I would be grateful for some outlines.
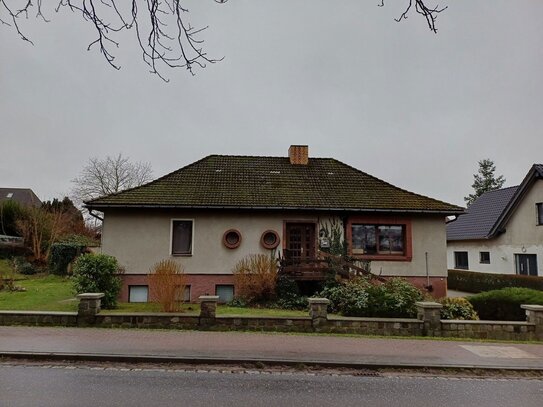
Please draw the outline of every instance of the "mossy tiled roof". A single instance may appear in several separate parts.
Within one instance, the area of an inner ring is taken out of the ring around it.
[[[292,165],[288,158],[276,157],[211,155],[145,185],[121,192],[92,200],[86,203],[87,207],[97,209],[109,207],[131,207],[250,208],[360,210],[411,211],[450,213],[458,213],[464,211],[460,207],[407,191],[394,186],[336,160],[328,158],[310,158],[308,165]]]

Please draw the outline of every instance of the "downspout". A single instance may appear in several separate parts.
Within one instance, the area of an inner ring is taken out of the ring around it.
[[[91,216],[103,222],[103,218],[97,215],[92,212],[92,209],[89,209],[88,211]]]
[[[426,288],[428,292],[432,292],[433,291],[433,287],[430,283],[429,271],[428,258],[428,252],[425,252],[425,261],[426,273],[427,283],[425,288]]]

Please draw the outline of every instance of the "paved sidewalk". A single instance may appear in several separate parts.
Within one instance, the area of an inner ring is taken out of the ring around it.
[[[436,367],[526,369],[543,370],[543,344],[528,344],[426,340],[388,339],[317,335],[232,332],[170,331],[157,330],[41,327],[10,327],[0,326],[0,356],[12,354],[24,355],[41,354],[52,354],[57,357],[63,356],[113,360],[150,360],[196,362],[222,361],[227,362],[262,361],[294,363],[342,365],[363,367],[376,366],[405,367]]]

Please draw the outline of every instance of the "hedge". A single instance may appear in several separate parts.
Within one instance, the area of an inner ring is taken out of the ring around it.
[[[81,244],[73,243],[56,243],[51,246],[51,250],[49,258],[49,268],[51,273],[59,275],[64,275],[68,274],[68,265],[78,256],[83,252],[86,246]]]
[[[448,288],[454,290],[476,293],[510,287],[520,287],[533,289],[543,291],[543,277],[489,273],[465,271],[466,270],[448,270]]]
[[[526,288],[516,288],[511,287],[503,289],[490,291],[467,297],[467,300],[471,303],[478,314],[481,320],[518,321],[526,321],[526,316],[525,310],[520,307],[523,304],[538,305],[543,305],[543,292]]]

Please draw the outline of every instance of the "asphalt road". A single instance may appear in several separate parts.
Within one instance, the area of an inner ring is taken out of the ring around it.
[[[248,371],[235,373],[212,370],[193,372],[189,371],[154,368],[136,370],[122,367],[99,367],[70,365],[58,366],[36,366],[16,363],[12,365],[0,364],[0,403],[1,407],[22,406],[82,406],[291,406],[409,406],[426,407],[498,406],[540,407],[543,399],[543,379],[480,379],[476,378],[393,376],[371,377],[285,372]]]

